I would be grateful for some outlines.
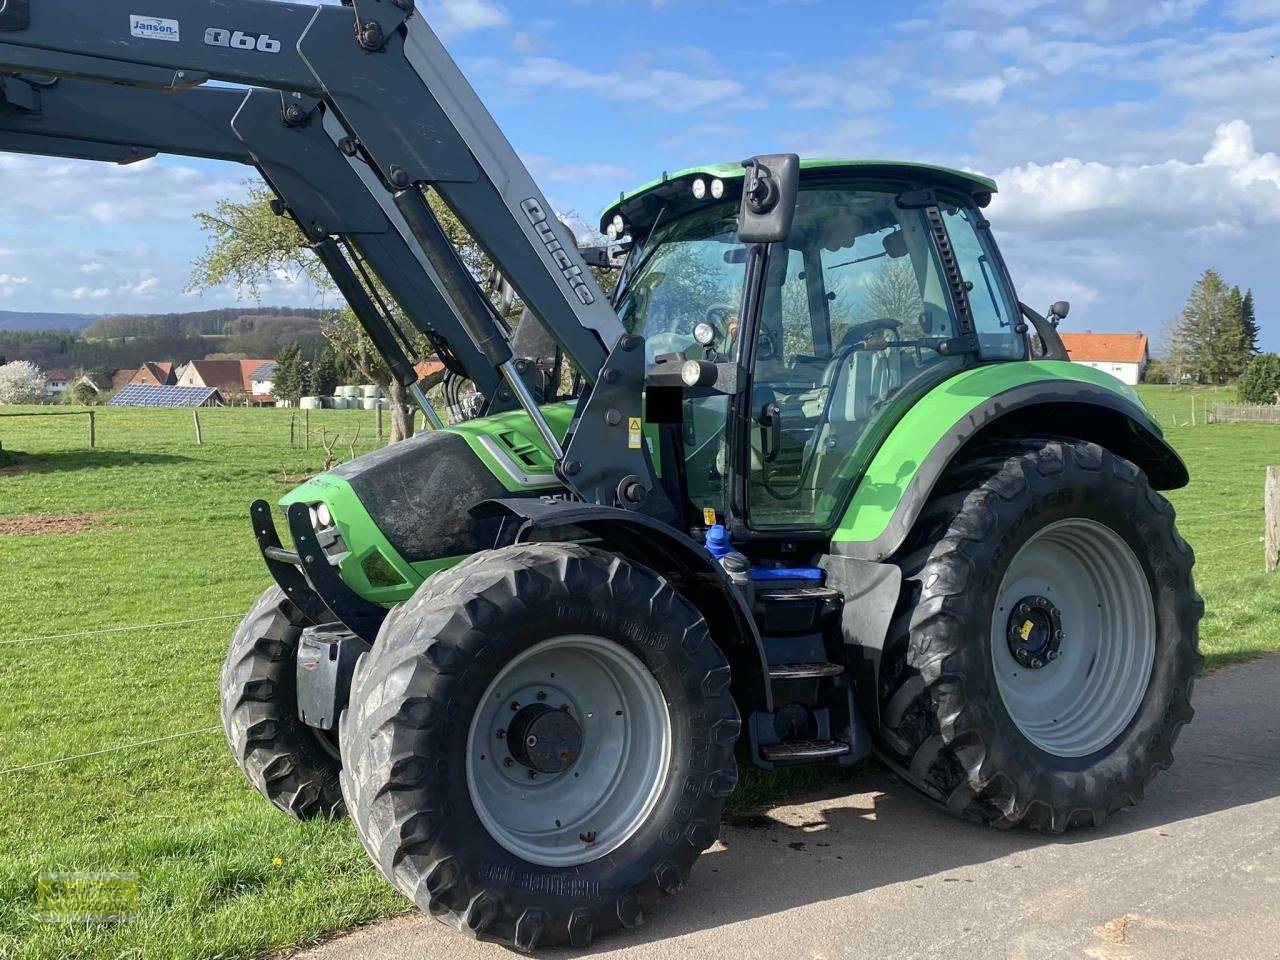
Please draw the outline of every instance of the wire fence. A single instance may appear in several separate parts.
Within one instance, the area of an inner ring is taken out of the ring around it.
[[[227,614],[207,617],[183,620],[106,628],[12,639],[0,640],[0,645],[10,645],[124,633],[163,628],[241,619],[244,614]]]
[[[103,755],[131,750],[137,748],[209,733],[221,730],[220,724],[189,731],[130,743],[79,754],[18,766],[0,769],[0,776],[39,769],[52,767],[71,762]]]

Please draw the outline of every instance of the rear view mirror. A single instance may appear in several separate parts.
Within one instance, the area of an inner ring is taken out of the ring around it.
[[[794,154],[758,156],[742,162],[747,171],[740,214],[738,237],[743,244],[783,242],[789,236],[795,215],[799,182],[799,157]]]
[[[1060,322],[1066,319],[1070,310],[1070,303],[1066,301],[1056,301],[1050,308],[1049,313],[1055,322]]]

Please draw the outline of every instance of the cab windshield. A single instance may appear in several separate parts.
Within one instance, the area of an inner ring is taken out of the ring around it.
[[[659,356],[686,353],[695,343],[694,328],[705,321],[716,330],[715,349],[720,360],[733,356],[745,278],[745,247],[737,239],[737,203],[725,203],[699,209],[667,221],[660,217],[650,236],[633,250],[621,283],[617,311],[628,332],[646,338],[646,361],[652,365]]]

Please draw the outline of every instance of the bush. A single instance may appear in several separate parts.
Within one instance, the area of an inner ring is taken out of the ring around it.
[[[0,404],[40,404],[44,401],[45,378],[37,366],[27,361],[16,361],[0,367]]]
[[[98,392],[93,385],[82,379],[68,387],[64,394],[64,402],[70,405],[87,406],[96,405],[100,399]]]
[[[1144,372],[1142,382],[1148,384],[1169,384],[1175,382],[1176,376],[1173,366],[1162,360],[1151,360]]]
[[[1252,405],[1265,405],[1276,404],[1278,400],[1277,394],[1280,389],[1280,354],[1260,354],[1250,360],[1236,385],[1237,396],[1241,403]]]

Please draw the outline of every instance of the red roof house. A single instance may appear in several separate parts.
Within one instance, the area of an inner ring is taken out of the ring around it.
[[[1144,333],[1096,333],[1087,331],[1080,333],[1062,333],[1061,336],[1072,362],[1088,366],[1111,374],[1129,385],[1135,385],[1140,382],[1149,362],[1149,339]]]

